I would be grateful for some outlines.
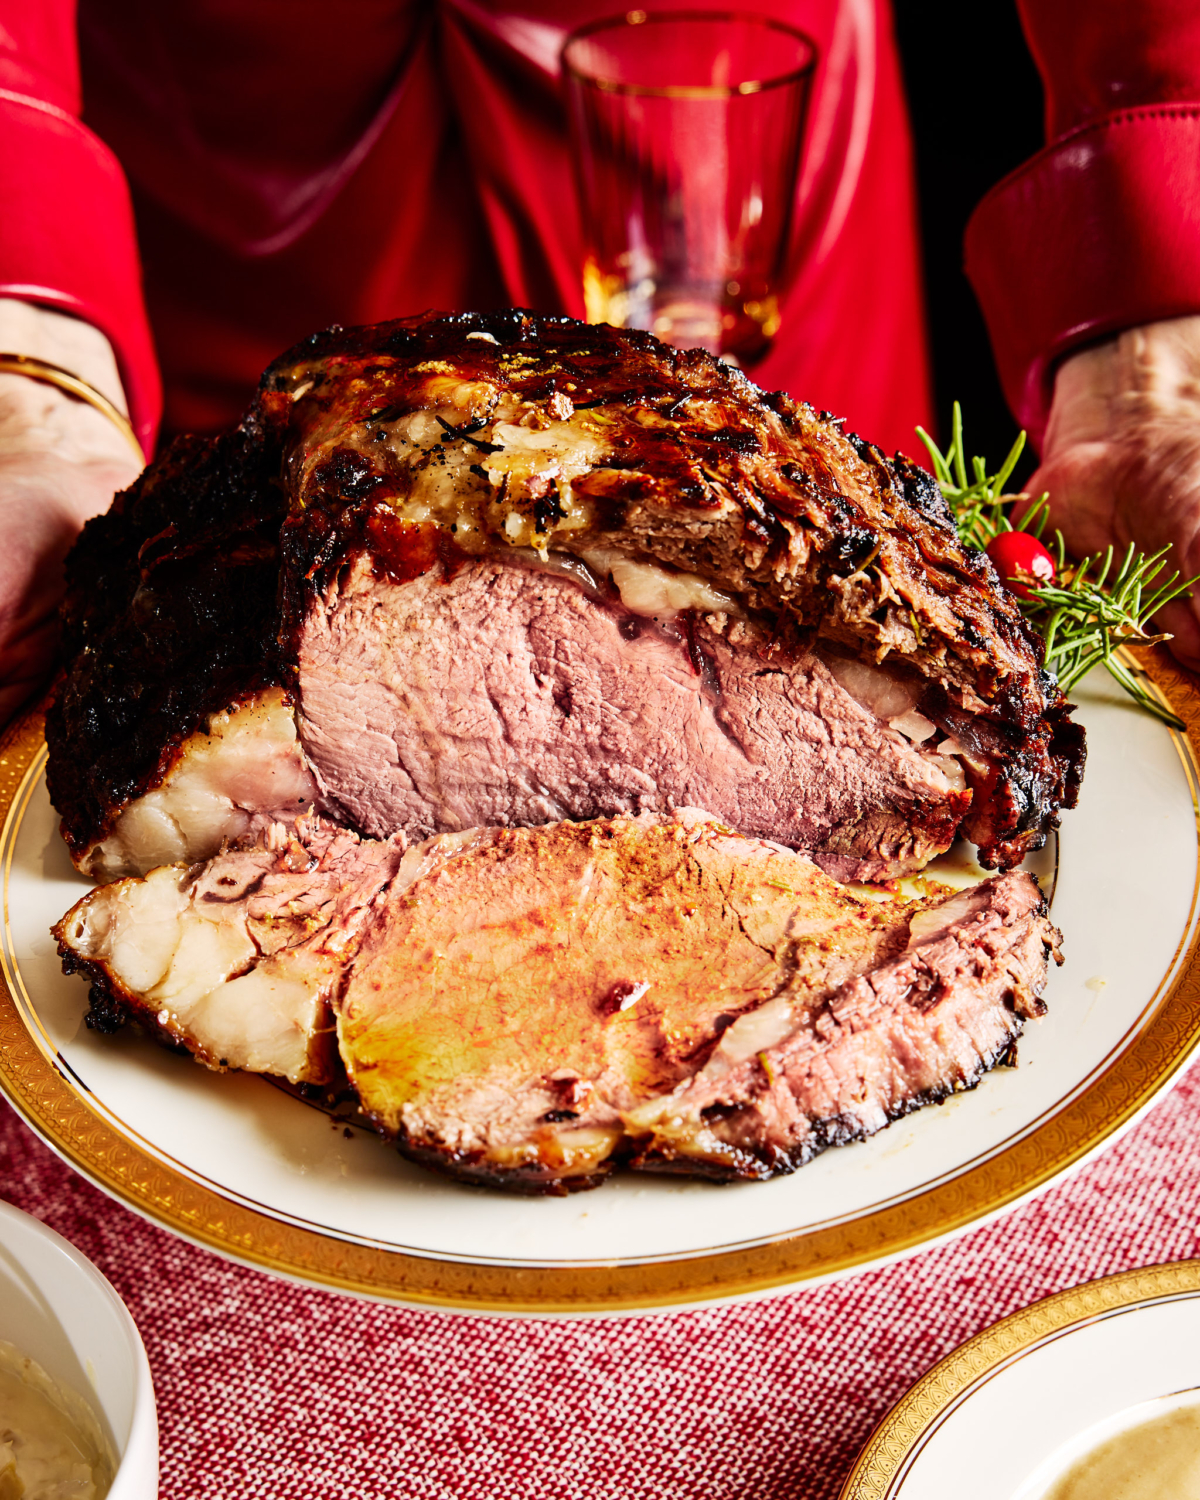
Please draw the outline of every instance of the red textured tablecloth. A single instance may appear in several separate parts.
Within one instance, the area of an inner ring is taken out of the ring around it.
[[[957,1343],[1002,1315],[1053,1291],[1111,1271],[1200,1254],[1200,1068],[1198,1064],[1134,1131],[1063,1185],[981,1231],[881,1271],[763,1302],[687,1313],[586,1322],[453,1317],[361,1303],[234,1266],[161,1232],[109,1200],[66,1167],[0,1102],[0,1195],[50,1224],[92,1258],[121,1293],[141,1329],[154,1375],[161,1431],[163,1500],[581,1500],[824,1500],[835,1495],[874,1424],[907,1386]]]

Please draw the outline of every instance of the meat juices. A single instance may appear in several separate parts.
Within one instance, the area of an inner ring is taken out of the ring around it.
[[[933,480],[779,393],[767,394],[700,351],[672,351],[647,335],[519,313],[420,319],[316,336],[273,364],[241,429],[213,440],[183,439],[86,531],[70,558],[65,630],[68,671],[49,718],[49,785],[76,863],[102,879],[147,869],[139,803],[160,793],[153,817],[179,826],[176,858],[201,858],[281,813],[280,790],[373,836],[430,833],[706,805],[740,829],[806,850],[839,877],[884,878],[917,869],[963,830],[992,867],[1008,868],[1041,842],[1078,785],[1083,744],[1018,612],[983,555],[962,549]],[[175,816],[214,715],[256,713],[280,689],[297,738],[274,734],[259,788],[210,766],[208,779],[239,781],[225,817]]]
[[[88,895],[55,929],[65,961],[94,979],[92,1023],[108,1028],[136,1015],[211,1066],[243,1066],[331,1083],[333,1049],[321,1050],[333,1012],[339,1058],[367,1116],[408,1156],[452,1175],[538,1193],[593,1187],[617,1164],[726,1179],[763,1178],[794,1169],[826,1147],[866,1136],[919,1105],[975,1083],[1042,1007],[1038,998],[1058,939],[1032,877],[1017,871],[945,899],[913,902],[856,898],[801,854],[735,834],[704,812],[445,835],[408,850],[366,843],[309,822],[294,837],[277,828],[272,852],[221,854],[200,872],[177,866]],[[222,952],[190,935],[211,922],[215,902],[230,941]],[[165,957],[154,918],[184,935]],[[131,915],[124,924],[111,920],[114,899]],[[238,1037],[265,1038],[252,1053]]]

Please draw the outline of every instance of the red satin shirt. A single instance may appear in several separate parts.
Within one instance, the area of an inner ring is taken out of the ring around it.
[[[68,309],[95,322],[115,344],[138,430],[149,443],[159,416],[158,369],[162,369],[167,429],[211,429],[236,420],[264,364],[296,339],[328,323],[367,322],[421,311],[518,304],[582,316],[580,233],[556,71],[559,49],[569,28],[614,9],[611,0],[503,4],[493,0],[180,0],[80,0],[77,28],[71,0],[0,0],[0,291]],[[830,408],[878,441],[912,447],[912,426],[929,415],[909,136],[885,0],[755,0],[810,33],[820,50],[781,337],[754,377]]]
[[[424,310],[520,304],[581,315],[580,238],[557,75],[557,54],[568,29],[612,9],[611,0],[504,7],[486,0],[254,0],[79,0],[0,0],[0,292],[67,309],[96,323],[115,345],[137,427],[148,447],[160,420],[160,369],[168,429],[208,430],[235,421],[263,365],[286,345],[328,322],[366,322]],[[1098,331],[1200,307],[1199,106],[1160,108],[1162,100],[1200,100],[1200,33],[1187,0],[1027,0],[1026,25],[1047,81],[1052,147],[985,199],[968,233],[968,265],[987,312],[1007,390],[1022,419],[1039,428],[1052,358]],[[792,22],[815,38],[820,60],[808,122],[781,336],[754,378],[834,411],[876,442],[912,450],[914,424],[930,420],[909,133],[886,0],[763,0],[753,8]]]
[[[995,187],[982,201],[967,228],[966,270],[982,304],[1008,403],[1039,446],[1047,421],[1055,361],[1087,342],[1140,323],[1200,312],[1200,9],[1193,0],[1018,0],[1026,36],[1046,85],[1046,148]]]

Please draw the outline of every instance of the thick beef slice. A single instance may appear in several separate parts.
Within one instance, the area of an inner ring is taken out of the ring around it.
[[[337,1009],[341,1055],[365,1109],[406,1154],[453,1174],[534,1192],[591,1186],[617,1162],[718,1177],[760,1177],[793,1169],[825,1146],[862,1137],[924,1102],[978,1081],[1035,1012],[1056,937],[1033,879],[1022,872],[994,879],[944,904],[862,901],[790,850],[738,836],[700,814],[666,822],[648,817],[500,832],[374,908]]]
[[[497,1176],[517,1186],[585,1182],[609,1168],[623,1135],[621,1110],[673,1088],[702,1066],[725,1026],[774,997],[799,962],[797,946],[820,946],[839,975],[869,965],[890,936],[883,909],[847,899],[816,867],[786,850],[728,834],[719,824],[640,818],[496,832],[487,844],[446,863],[376,912],[338,1006],[340,1047],[364,1108],[408,1153],[466,1175]]]
[[[915,1109],[972,1086],[1011,1048],[1026,1018],[1041,1015],[1048,955],[1057,955],[1059,935],[1046,919],[1036,883],[1024,872],[1011,872],[913,917],[904,951],[891,961],[842,983],[821,1005],[797,1007],[795,988],[774,1003],[778,1031],[772,1036],[766,1014],[748,1018],[745,1037],[732,1027],[708,1066],[682,1088],[629,1114],[625,1123],[630,1135],[646,1130],[636,1147],[633,1166],[725,1177],[763,1177],[801,1165],[827,1147],[861,1139]]]
[[[404,841],[362,842],[346,831],[304,819],[294,833],[278,823],[269,829],[266,846],[222,853],[205,865],[177,864],[156,869],[143,879],[124,879],[92,891],[54,929],[67,972],[82,972],[94,983],[88,1024],[107,1032],[134,1018],[141,1021],[163,1040],[182,1045],[208,1066],[274,1073],[296,1082],[327,1082],[340,1074],[329,1002],[370,904],[400,867]]]
[[[957,761],[936,753],[936,735],[922,748],[857,701],[811,650],[786,650],[735,615],[691,615],[659,625],[555,572],[512,565],[490,556],[467,563],[448,578],[432,571],[402,586],[380,577],[365,558],[347,571],[307,620],[299,644],[300,736],[322,788],[324,809],[376,837],[401,827],[415,837],[478,825],[526,825],[697,805],[706,807],[740,831],[808,850],[835,873],[871,879],[917,869],[950,843],[970,799]]]

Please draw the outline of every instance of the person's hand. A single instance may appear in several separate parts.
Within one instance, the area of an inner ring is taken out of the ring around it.
[[[1040,467],[1025,487],[1032,496],[1050,492],[1050,527],[1060,527],[1069,551],[1078,557],[1113,545],[1120,555],[1131,541],[1148,554],[1171,542],[1167,568],[1188,577],[1200,574],[1200,316],[1189,316],[1141,326],[1066,358],[1058,370]],[[1200,584],[1193,595],[1167,607],[1155,623],[1174,634],[1170,649],[1185,666],[1200,671]]]
[[[63,558],[85,520],[107,508],[115,491],[131,484],[140,468],[123,435],[101,413],[52,387],[23,376],[0,374],[0,726],[47,682],[57,634],[57,607],[63,591]],[[25,305],[0,302],[0,348],[35,355],[73,370],[123,406],[123,396],[108,342],[95,330],[66,317]]]

